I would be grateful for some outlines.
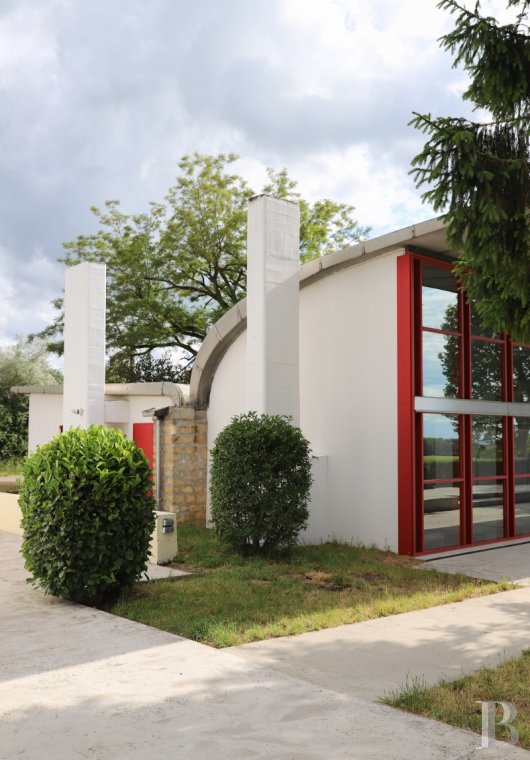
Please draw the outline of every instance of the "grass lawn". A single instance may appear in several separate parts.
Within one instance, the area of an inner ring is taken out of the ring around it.
[[[434,570],[417,570],[413,560],[375,549],[336,544],[296,548],[289,560],[242,556],[222,546],[213,531],[181,524],[178,529],[180,569],[191,569],[196,574],[179,580],[170,579],[137,584],[132,593],[118,602],[111,610],[116,614],[217,647],[223,647],[340,625],[461,600],[468,597],[490,594],[512,586],[469,579],[463,576],[438,573]]]
[[[0,476],[4,476],[17,475],[21,473],[23,464],[22,460],[0,460]]]
[[[502,701],[512,703],[518,712],[513,724],[519,733],[519,745],[526,749],[530,749],[530,650],[526,650],[520,657],[507,660],[492,668],[482,668],[474,674],[454,680],[443,680],[435,686],[428,688],[419,683],[413,683],[384,699],[385,703],[408,711],[480,733],[482,729],[481,706],[477,701]],[[508,727],[496,726],[496,739],[509,741],[510,733]],[[502,718],[502,708],[498,707],[497,722]]]

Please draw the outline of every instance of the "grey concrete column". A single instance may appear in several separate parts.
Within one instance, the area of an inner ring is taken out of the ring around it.
[[[267,196],[258,196],[250,200],[248,212],[247,265],[247,405],[249,409],[263,413],[291,415],[295,425],[299,425],[300,412],[299,387],[299,236],[300,215],[298,204]]]

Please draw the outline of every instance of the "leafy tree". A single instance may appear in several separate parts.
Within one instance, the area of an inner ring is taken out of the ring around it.
[[[498,332],[507,331],[520,340],[530,343],[530,182],[529,159],[530,99],[530,38],[528,25],[530,0],[507,0],[507,9],[513,9],[513,22],[501,25],[493,17],[481,15],[480,0],[470,10],[455,0],[442,0],[437,6],[455,15],[455,29],[441,38],[442,47],[454,55],[454,66],[463,65],[471,80],[463,98],[472,103],[477,114],[477,121],[459,117],[437,117],[416,113],[411,123],[428,136],[424,149],[412,160],[412,171],[418,186],[428,183],[429,189],[422,195],[436,210],[445,212],[448,243],[461,252],[454,271],[483,322]]]
[[[157,356],[150,352],[139,356],[129,356],[119,353],[112,354],[107,363],[106,372],[107,382],[112,383],[161,382],[166,381],[178,383],[189,383],[190,371],[185,364],[175,365],[169,352],[167,351]]]
[[[234,154],[211,156],[196,153],[179,161],[180,175],[162,203],[151,203],[149,212],[129,215],[122,212],[118,201],[107,201],[104,209],[92,208],[100,227],[95,234],[79,237],[65,244],[65,257],[61,260],[69,266],[87,260],[106,264],[108,277],[107,300],[107,346],[130,364],[138,356],[160,348],[180,350],[186,361],[192,360],[212,323],[246,295],[246,223],[248,199],[255,193],[241,177],[230,170],[238,157]],[[359,227],[353,217],[353,207],[326,199],[312,203],[301,199],[285,169],[278,172],[268,169],[268,182],[262,190],[282,198],[299,200],[301,209],[301,256],[303,260],[324,254],[358,240],[369,230]],[[47,340],[51,350],[62,352],[61,338],[63,319],[62,314],[39,335]],[[62,310],[62,299],[56,299],[55,306]]]
[[[62,377],[61,373],[49,366],[46,348],[41,342],[29,346],[20,339],[15,345],[0,350],[0,460],[19,459],[27,453],[28,410],[28,397],[12,393],[10,388],[17,385],[50,384],[55,384],[61,381]]]
[[[337,251],[365,237],[370,231],[370,227],[360,227],[353,217],[354,207],[327,199],[317,201],[312,204],[302,198],[296,189],[297,182],[289,178],[286,168],[276,172],[269,167],[267,171],[269,181],[264,187],[262,192],[279,198],[298,201],[300,209],[300,248],[301,260],[305,261]]]

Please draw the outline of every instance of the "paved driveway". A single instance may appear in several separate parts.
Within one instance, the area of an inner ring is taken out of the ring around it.
[[[330,760],[346,758],[379,758],[386,760],[484,758],[484,751],[477,749],[478,737],[322,686],[246,661],[241,658],[89,608],[63,602],[27,587],[18,552],[19,538],[0,533],[0,759],[75,760],[79,758],[156,760],[190,760],[268,758],[275,760]],[[487,753],[488,759],[528,758],[528,753],[504,744]]]
[[[515,582],[521,585],[530,585],[530,542],[526,541],[515,545],[484,549],[477,549],[467,553],[456,554],[449,552],[437,559],[425,559],[425,565],[445,572],[462,573],[475,577],[493,581],[508,580]]]

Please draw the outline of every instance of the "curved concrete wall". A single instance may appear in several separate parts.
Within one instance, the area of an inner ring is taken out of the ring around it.
[[[328,536],[342,540],[374,544],[397,551],[397,334],[396,325],[397,291],[396,262],[397,250],[314,281],[300,292],[300,394],[301,428],[310,441],[314,454],[328,457],[328,489],[327,508]],[[208,414],[208,447],[233,415],[246,411],[246,330],[229,347],[217,367],[211,387]]]

